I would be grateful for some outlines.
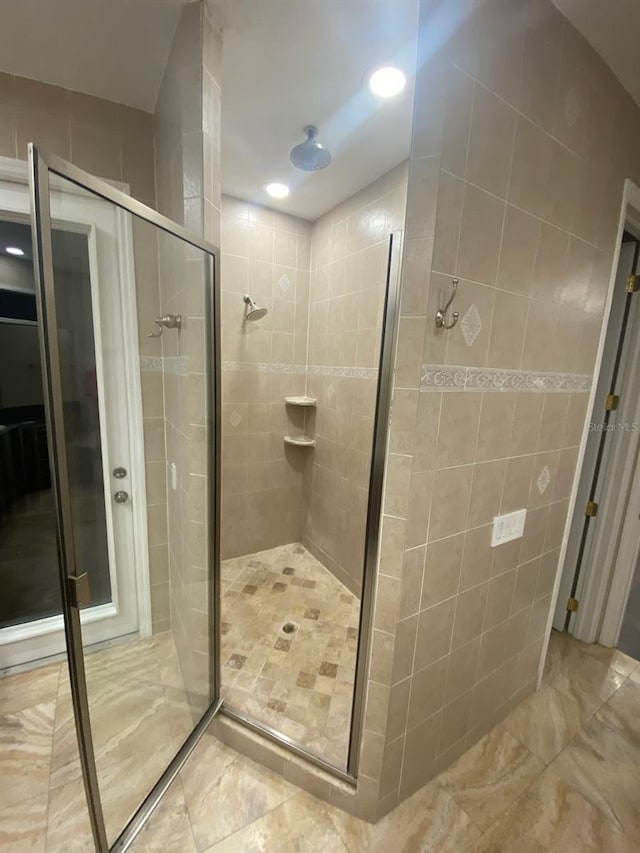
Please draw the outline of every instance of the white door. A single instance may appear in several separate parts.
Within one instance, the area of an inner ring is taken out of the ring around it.
[[[52,187],[51,199],[54,239],[54,263],[62,300],[59,314],[74,316],[67,329],[62,315],[60,342],[63,382],[68,390],[70,422],[75,425],[69,451],[75,479],[74,536],[79,536],[78,551],[84,555],[91,593],[90,603],[81,613],[85,646],[135,633],[150,634],[150,605],[141,401],[134,272],[130,215],[67,184]],[[0,629],[0,670],[65,652],[62,613],[47,613],[36,590],[39,571],[59,585],[55,549],[47,535],[46,491],[19,497],[20,505],[42,510],[24,546],[29,559],[14,564],[33,573],[21,582],[25,597],[15,620],[6,611]],[[29,223],[29,201],[26,164],[0,159],[0,222]],[[12,324],[0,323],[0,357],[4,329],[6,344],[23,334]],[[3,431],[16,430],[15,422]]]
[[[606,343],[597,380],[597,389],[589,423],[594,425],[588,435],[578,488],[575,513],[572,521],[553,623],[554,629],[564,631],[568,624],[573,634],[582,614],[571,613],[566,607],[569,597],[583,598],[584,583],[588,580],[594,563],[601,566],[603,558],[597,534],[604,524],[601,512],[597,517],[585,518],[585,507],[590,499],[601,505],[606,485],[606,474],[616,456],[616,446],[621,443],[623,434],[615,432],[615,425],[622,413],[621,409],[609,413],[609,425],[605,430],[605,401],[611,389],[612,377],[615,369],[619,375],[619,384],[625,371],[615,367],[623,326],[627,297],[626,284],[633,265],[634,253],[632,244],[623,244],[621,248],[607,331]],[[576,633],[579,638],[589,642],[593,641],[593,635],[587,640],[586,636]]]

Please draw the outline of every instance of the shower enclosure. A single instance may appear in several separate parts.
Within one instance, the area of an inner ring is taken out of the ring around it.
[[[391,370],[407,171],[400,165],[312,223],[232,197],[222,198],[221,317],[222,330],[221,675],[224,714],[345,780],[353,781],[357,774],[372,589],[376,573],[380,496],[388,412],[387,385]],[[258,317],[252,309],[254,301],[263,309]],[[245,313],[242,299],[252,301]]]
[[[34,489],[49,512],[47,550],[41,555],[49,580],[58,572],[57,597],[48,605],[37,595],[13,621],[24,623],[25,639],[0,632],[3,668],[29,661],[44,688],[51,681],[41,759],[21,770],[4,790],[11,803],[43,801],[51,846],[92,834],[96,850],[126,850],[218,711],[350,783],[356,784],[375,583],[402,240],[397,217],[373,216],[380,203],[369,201],[358,215],[375,224],[345,245],[342,262],[354,274],[341,293],[334,292],[328,275],[344,212],[318,225],[312,267],[308,229],[299,223],[295,268],[277,270],[276,294],[239,280],[234,291],[219,285],[217,249],[103,181],[30,147],[30,205],[10,212],[11,188],[3,187],[4,217],[23,227],[30,206],[36,302],[28,334],[38,332],[50,481],[44,473]],[[279,335],[300,337],[291,353],[305,369],[274,360]],[[238,491],[235,455],[266,490]],[[341,312],[342,366],[330,340],[338,302]],[[29,672],[9,675],[17,692],[31,685]],[[270,360],[259,360],[267,334],[274,334]],[[69,674],[55,660],[59,651],[67,651]],[[267,480],[259,453],[272,453]],[[4,514],[16,510],[16,496],[3,502]],[[238,501],[254,507],[253,517],[239,511]],[[5,452],[1,462],[15,466],[15,454]],[[283,331],[298,316],[298,332]],[[242,421],[241,440],[231,437]],[[34,749],[27,731],[24,747]]]

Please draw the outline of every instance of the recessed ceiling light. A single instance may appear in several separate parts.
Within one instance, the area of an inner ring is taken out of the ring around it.
[[[386,66],[378,69],[372,73],[369,79],[369,85],[372,92],[376,95],[382,98],[387,98],[392,97],[402,92],[406,84],[406,75],[399,68],[392,66]]]
[[[284,184],[277,182],[273,182],[265,185],[264,189],[268,194],[274,198],[281,199],[285,198],[289,195],[290,191],[288,186]]]
[[[16,256],[24,256],[24,251],[18,247],[14,247],[10,246],[11,247],[6,247],[5,252],[8,254]]]

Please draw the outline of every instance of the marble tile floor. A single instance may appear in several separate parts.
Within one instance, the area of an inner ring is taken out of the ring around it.
[[[301,545],[295,543],[223,562],[221,574],[222,600],[222,694],[227,704],[250,719],[270,726],[336,766],[345,767],[355,671],[359,613],[359,600]],[[291,623],[293,630],[287,634],[285,623]]]
[[[564,635],[553,634],[543,687],[438,777],[373,826],[312,797],[261,766],[205,735],[132,847],[136,853],[394,853],[534,853],[630,853],[640,848],[640,664],[626,655],[597,646],[585,646]],[[51,797],[48,818],[60,807],[56,834],[46,833],[47,820],[32,797],[0,811],[0,849],[14,851],[92,851],[86,820]],[[3,693],[2,713],[16,709],[16,690]],[[33,682],[24,687],[24,698],[36,696]],[[55,672],[42,673],[53,684]]]
[[[335,853],[534,853],[631,853],[640,851],[640,663],[619,652],[582,644],[566,636],[553,633],[543,686],[442,774],[372,826],[311,796],[205,735],[183,769],[169,796],[153,816],[133,848],[144,853]]]
[[[92,846],[79,760],[68,673],[66,663],[56,663],[0,679],[0,851],[91,851]],[[113,645],[87,655],[85,660],[94,746],[108,837],[113,842],[194,726],[171,633],[154,638]]]

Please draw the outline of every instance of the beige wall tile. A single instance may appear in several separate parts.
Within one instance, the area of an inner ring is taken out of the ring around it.
[[[447,71],[445,84],[446,92],[444,111],[444,124],[442,145],[441,164],[442,168],[460,177],[465,177],[469,130],[471,119],[474,86],[472,78],[458,67],[451,66]]]
[[[506,0],[488,0],[478,18],[477,29],[477,77],[492,90],[507,100],[513,103],[517,102],[519,96],[524,34],[518,18],[518,10]]]
[[[451,747],[462,739],[467,731],[472,699],[472,691],[469,690],[447,705],[443,709],[441,729],[438,745],[438,755]]]
[[[465,187],[465,182],[459,178],[445,171],[441,171],[440,178],[433,250],[433,269],[454,275],[457,273],[457,262]]]
[[[411,479],[411,484],[405,536],[405,546],[409,548],[426,543],[429,517],[429,508],[431,501],[433,485],[433,475],[431,471],[419,472],[413,472]]]
[[[399,607],[399,619],[403,619],[419,612],[421,608],[421,593],[422,589],[426,546],[420,546],[406,551],[403,564],[402,585],[402,590]]]
[[[458,272],[460,277],[487,284],[495,284],[497,275],[498,262],[505,208],[504,202],[494,196],[467,183],[465,189],[458,256]]]
[[[437,190],[440,168],[440,162],[439,157],[428,157],[412,161],[410,168],[410,181],[411,191],[408,195],[407,202],[406,236],[408,239],[434,237]]]
[[[421,609],[425,609],[452,597],[457,593],[461,570],[464,539],[463,533],[428,544],[426,551],[424,569],[424,580],[422,588]]]
[[[540,236],[536,256],[531,293],[533,298],[556,302],[560,301],[561,293],[559,289],[566,278],[568,267],[568,256],[569,234],[547,223],[542,223],[540,229]]]
[[[412,680],[407,723],[408,728],[413,729],[433,714],[443,706],[448,662],[448,658],[444,657],[436,662],[414,673]]]
[[[523,116],[519,116],[516,131],[508,199],[515,205],[538,216],[544,216],[546,204],[546,190],[548,183],[552,149],[551,138],[535,125]]]
[[[441,713],[439,710],[431,717],[407,732],[400,790],[400,795],[403,800],[424,784],[426,779],[430,778],[434,771],[437,746],[441,722]]]
[[[459,467],[438,470],[434,472],[433,493],[436,499],[432,503],[429,522],[428,541],[434,541],[464,530],[466,526],[473,466],[468,465]]]
[[[474,464],[469,508],[468,523],[469,528],[476,528],[493,520],[494,516],[499,514],[502,497],[507,461],[503,460]]]
[[[503,198],[507,193],[517,114],[507,103],[480,84],[475,84],[466,178],[471,182]]]
[[[527,298],[516,294],[498,291],[495,300],[487,360],[487,366],[519,369],[521,363],[523,344],[525,333],[528,304]]]
[[[505,513],[528,507],[532,471],[535,459],[533,455],[514,457],[507,460],[504,485],[500,512]]]
[[[483,632],[490,631],[509,617],[512,603],[516,580],[516,570],[513,569],[492,579],[489,584],[488,593],[483,625]],[[483,649],[481,645],[481,662],[483,657]]]
[[[524,295],[529,295],[531,288],[532,276],[538,243],[540,224],[540,220],[507,203],[506,209],[497,282],[499,288]]]
[[[494,549],[490,547],[492,524],[490,524],[467,530],[464,534],[464,548],[460,576],[459,589],[461,593],[486,581],[492,576],[494,557]]]
[[[477,433],[480,414],[481,395],[471,394],[463,392],[452,392],[443,395],[441,407],[437,441],[433,461],[434,467],[443,468],[455,464],[463,464],[474,460]]]
[[[395,386],[405,388],[415,388],[419,387],[421,372],[423,347],[427,325],[426,318],[422,317],[400,317],[395,372]]]
[[[533,300],[529,300],[526,327],[523,349],[522,362],[523,369],[540,370],[552,370],[555,363],[555,340],[558,318],[558,312],[557,307],[549,303]]]
[[[469,684],[474,684],[480,645],[480,634],[472,640],[452,650],[448,658],[448,666],[445,693],[445,702],[449,703],[465,693],[469,688]]]
[[[560,39],[550,19],[551,15],[547,14],[531,20],[525,31],[521,95],[520,106],[523,112],[548,132],[552,130],[556,100],[560,55]]]
[[[398,622],[395,631],[394,660],[392,671],[392,683],[406,682],[407,687],[407,697],[410,683],[409,678],[412,672],[418,621],[418,614]]]
[[[454,599],[450,599],[421,612],[418,619],[418,630],[417,634],[414,664],[414,671],[417,671],[429,665],[447,654],[450,650],[453,619],[456,603]]]
[[[488,592],[488,582],[478,587],[473,588],[459,595],[456,600],[455,617],[452,638],[452,652],[460,647],[469,643],[481,634]]]
[[[517,393],[483,393],[476,452],[476,461],[486,461],[499,458],[504,458],[512,430]]]

